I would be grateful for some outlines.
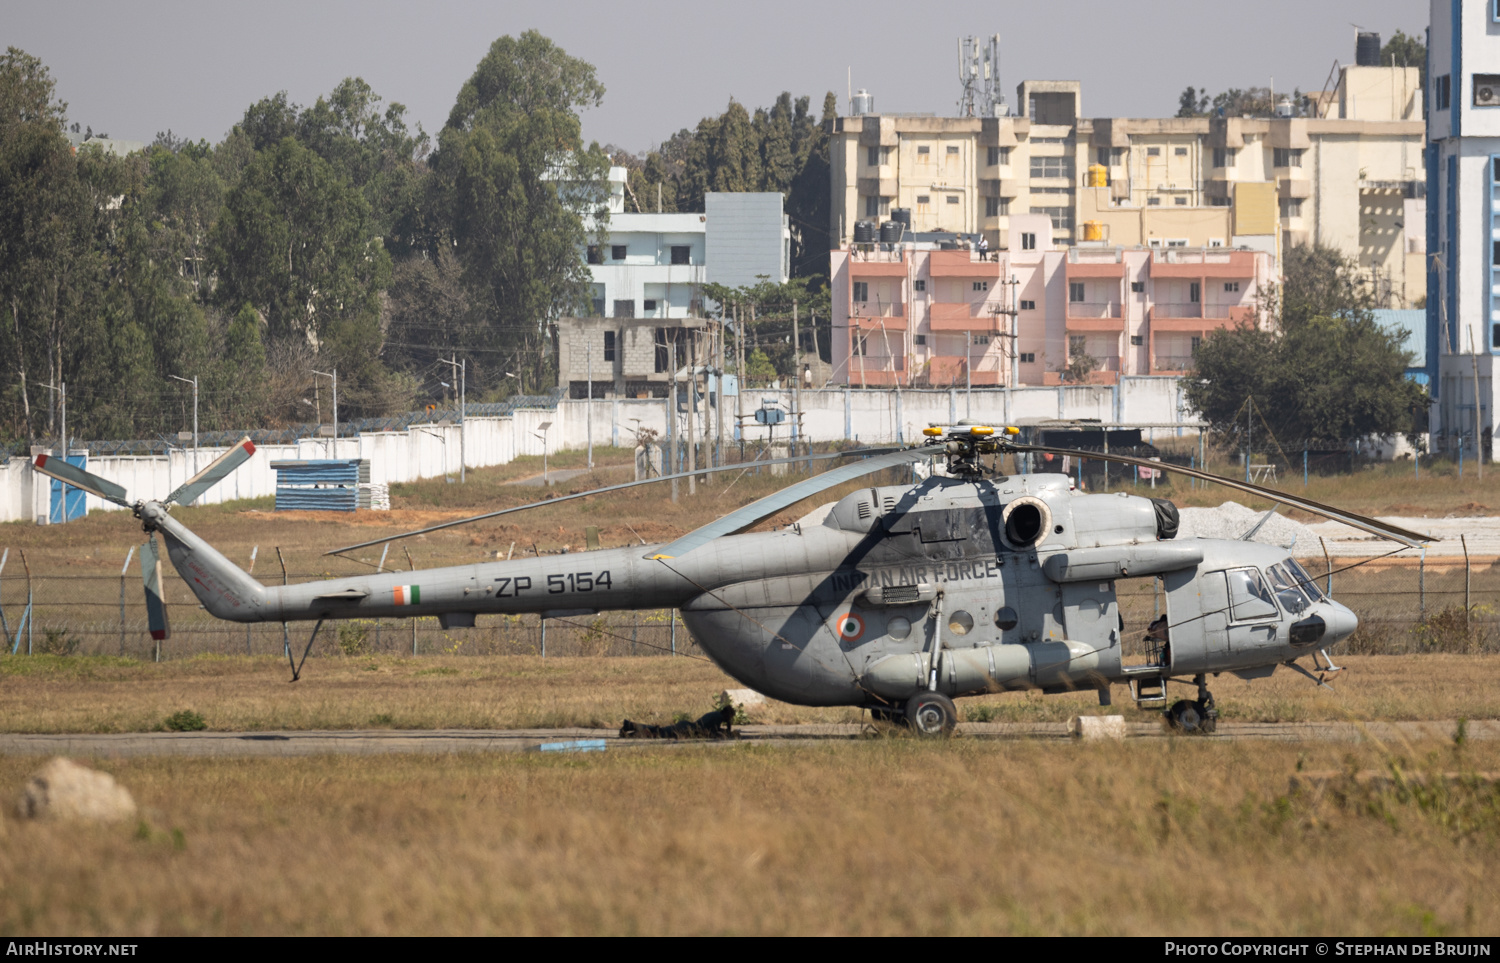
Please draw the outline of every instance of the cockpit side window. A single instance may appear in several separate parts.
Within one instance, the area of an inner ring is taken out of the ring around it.
[[[1253,568],[1245,568],[1226,571],[1233,620],[1237,622],[1278,618],[1279,611],[1259,571]]]
[[[1325,598],[1324,594],[1313,577],[1294,559],[1288,558],[1282,563],[1297,580],[1298,586],[1315,603],[1321,601]]]
[[[1309,605],[1308,598],[1298,587],[1298,579],[1293,576],[1283,562],[1268,567],[1266,573],[1277,598],[1285,611],[1295,614],[1302,612]]]

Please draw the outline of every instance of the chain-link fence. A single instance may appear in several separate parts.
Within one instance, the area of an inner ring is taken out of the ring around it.
[[[0,620],[7,652],[123,656],[140,659],[173,658],[202,654],[282,654],[288,645],[298,656],[306,645],[313,623],[239,625],[216,620],[203,611],[177,576],[163,573],[173,635],[159,646],[149,636],[138,574],[133,567],[126,576],[38,574],[0,577]],[[1438,563],[1383,560],[1332,574],[1331,594],[1360,615],[1359,632],[1338,647],[1340,653],[1393,654],[1421,652],[1500,653],[1500,564],[1445,559]],[[436,618],[351,620],[325,623],[312,654],[524,654],[622,656],[701,654],[674,611],[618,612],[544,620],[535,615],[482,617],[477,627],[443,629]],[[1166,608],[1165,596],[1157,579],[1121,579],[1117,584],[1127,656],[1140,653],[1147,625]],[[1308,562],[1321,588],[1331,583],[1323,568]],[[292,576],[293,581],[310,581],[321,576]]]

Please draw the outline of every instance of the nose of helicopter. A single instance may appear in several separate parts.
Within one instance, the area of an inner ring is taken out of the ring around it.
[[[1328,625],[1324,635],[1325,645],[1332,645],[1351,635],[1358,627],[1359,621],[1357,615],[1344,605],[1330,600],[1323,607],[1322,615]]]

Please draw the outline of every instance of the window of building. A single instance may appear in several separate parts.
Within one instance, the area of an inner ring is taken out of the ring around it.
[[[868,282],[857,281],[853,283],[853,300],[857,302],[864,302],[869,300],[868,293]]]
[[[1208,248],[1220,248],[1224,247],[1224,239],[1220,238],[1210,238],[1208,241]]]
[[[926,292],[926,279],[914,279],[914,290],[918,292]]]
[[[919,206],[930,205],[930,195],[917,195],[916,202]]]
[[[604,331],[604,345],[603,360],[607,362],[614,362],[616,359],[616,332],[612,331]]]
[[[958,146],[951,145],[946,147],[946,154],[953,156],[959,155],[960,151]]]
[[[685,245],[679,246],[671,246],[671,265],[687,265],[691,263],[690,258],[690,247]]]
[[[595,265],[603,263],[600,247],[596,245],[589,245],[586,251],[586,263]]]
[[[1286,218],[1301,217],[1301,199],[1282,199],[1280,203],[1281,209],[1281,216]]]
[[[1182,238],[1178,238],[1172,239],[1170,238],[1165,240],[1165,245],[1170,248],[1173,247],[1184,247],[1188,246],[1188,239]],[[1194,286],[1196,289],[1196,284]]]
[[[1235,167],[1237,155],[1237,150],[1232,148],[1213,148],[1213,166],[1217,168],[1224,168]]]
[[[1036,357],[1034,352],[1024,352],[1019,354],[1019,362],[1028,364],[1035,363]]]
[[[1145,287],[1145,283],[1142,281],[1131,281],[1131,288],[1132,293],[1144,293]]]
[[[1301,167],[1302,149],[1273,148],[1273,166],[1278,168],[1291,167]]]
[[[1492,349],[1500,349],[1500,324],[1492,324]]]
[[[621,261],[625,260],[627,256],[627,245],[612,245],[611,250],[611,256],[612,260]]]
[[[1071,188],[1059,187],[1031,187],[1029,193],[1036,194],[1063,195],[1072,193]]]
[[[1109,166],[1111,162],[1111,149],[1108,147],[1100,147],[1096,149],[1096,163],[1105,166]]]
[[[1037,246],[1036,234],[1031,232],[1024,232],[1020,234],[1021,250],[1035,250]]]
[[[1236,282],[1224,282],[1224,291],[1227,293],[1238,293],[1240,290],[1240,282],[1234,281]]]
[[[1036,302],[1033,300],[1021,300],[1019,309],[1028,311],[1032,310],[1036,310]]]
[[[989,197],[985,199],[985,217],[991,217],[1004,216],[1008,215],[1008,198],[993,197]]]
[[[1188,202],[1188,197],[1179,195],[1174,198],[1174,204],[1181,206],[1185,206]]]
[[[1010,147],[989,147],[987,151],[987,161],[990,166],[1009,164]]]
[[[1436,110],[1448,110],[1451,105],[1451,75],[1445,74],[1435,78],[1433,97]]]
[[[657,301],[654,299],[647,299],[643,301],[643,311],[647,316],[651,316],[657,309]]]
[[[1083,302],[1085,299],[1085,286],[1084,282],[1069,282],[1069,301],[1074,303]]]
[[[976,292],[987,291],[989,287],[989,281],[974,281],[971,286],[971,290]]]
[[[971,344],[977,345],[990,346],[993,342],[993,336],[986,333],[971,333]]]
[[[1146,149],[1146,155],[1149,157],[1159,157],[1161,153],[1160,147],[1153,146]]]
[[[1051,206],[1045,207],[1031,206],[1031,213],[1048,215],[1055,230],[1066,230],[1070,231],[1073,227],[1073,209],[1069,206],[1055,207]]]
[[[1225,196],[1215,196],[1210,199],[1210,206],[1219,207],[1228,207],[1232,205],[1231,197]]]
[[[865,334],[856,332],[851,335],[852,345],[852,354],[863,357],[867,354],[867,344],[868,336]]]
[[[1147,206],[1159,206],[1161,202],[1161,198],[1158,196],[1151,196],[1147,198]]]
[[[867,166],[878,166],[880,162],[880,147],[869,147],[867,150]]]
[[[1199,349],[1201,342],[1201,336],[1192,336],[1190,339],[1190,353],[1195,356]]]
[[[931,149],[929,145],[918,145],[917,150],[918,157],[930,157]]]
[[[613,317],[618,318],[630,318],[635,316],[635,302],[631,300],[616,299],[614,303]]]
[[[922,334],[914,335],[914,344],[917,346],[925,346],[927,342],[927,336]]]
[[[1190,303],[1199,303],[1201,299],[1201,289],[1200,282],[1190,282],[1189,289],[1189,299]],[[1168,246],[1174,246],[1171,241],[1168,241]]]
[[[1142,346],[1144,343],[1144,336],[1140,335],[1132,335],[1130,338],[1130,342],[1132,346]]]
[[[955,194],[950,194],[946,196],[946,203],[952,205],[958,204],[960,200],[959,196]]]
[[[1066,178],[1071,179],[1073,175],[1073,167],[1071,158],[1063,157],[1043,157],[1033,156],[1030,160],[1030,178]]]
[[[865,196],[865,217],[879,217],[879,200],[878,196]]]

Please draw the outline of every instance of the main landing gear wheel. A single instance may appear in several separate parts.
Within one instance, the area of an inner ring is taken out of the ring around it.
[[[1216,716],[1211,707],[1211,703],[1189,700],[1180,700],[1172,705],[1165,713],[1167,722],[1172,729],[1191,734],[1206,734],[1214,732],[1216,728]]]
[[[952,734],[957,723],[957,710],[952,700],[940,693],[929,691],[913,695],[906,705],[906,722],[914,732],[922,736],[947,736]]]

